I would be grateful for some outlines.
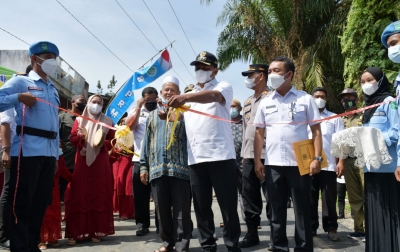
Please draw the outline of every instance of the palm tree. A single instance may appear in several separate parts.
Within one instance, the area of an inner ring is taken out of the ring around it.
[[[343,110],[340,104],[335,98],[335,94],[339,93],[344,87],[343,78],[344,59],[341,53],[340,38],[352,0],[231,0],[227,1],[217,21],[217,25],[225,25],[219,36],[217,53],[220,63],[220,67],[223,71],[232,63],[236,61],[257,62],[269,62],[274,56],[285,55],[292,59],[296,65],[296,73],[293,81],[297,88],[310,92],[316,86],[326,86],[331,101],[337,101],[330,103],[330,109],[336,111]],[[213,0],[202,0],[203,3],[209,3]]]

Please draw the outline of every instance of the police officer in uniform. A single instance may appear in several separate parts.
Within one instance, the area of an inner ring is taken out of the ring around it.
[[[13,206],[15,214],[10,216],[10,251],[40,251],[37,246],[40,242],[40,228],[47,207],[51,202],[54,173],[58,168],[57,163],[59,147],[59,137],[57,133],[59,124],[58,117],[58,110],[55,106],[61,106],[57,90],[48,76],[53,74],[57,67],[56,59],[59,55],[59,50],[55,44],[45,41],[41,41],[30,45],[29,54],[33,68],[27,76],[16,76],[6,83],[0,90],[0,112],[14,107],[16,111],[16,135],[13,140],[11,146],[2,146],[6,149],[11,148],[11,165],[9,187],[10,185],[9,201]],[[37,101],[36,97],[45,101],[43,102]]]
[[[258,227],[260,224],[262,209],[263,208],[261,192],[261,183],[256,174],[254,168],[254,145],[255,127],[253,123],[257,109],[260,103],[266,96],[268,92],[267,89],[268,65],[264,64],[254,64],[249,66],[247,71],[242,72],[242,75],[247,77],[245,80],[246,87],[254,91],[254,94],[247,99],[244,104],[244,122],[243,139],[241,155],[243,159],[242,174],[242,189],[241,189],[246,227],[247,225],[247,231],[246,235],[240,243],[239,241],[239,246],[243,248],[251,247],[259,244]],[[262,151],[262,158],[265,154],[265,142]],[[260,161],[264,162],[264,158]],[[269,213],[267,215],[270,220]]]
[[[387,48],[388,48],[388,55],[389,59],[395,63],[399,63],[400,65],[400,20],[398,20],[388,25],[383,32],[381,36],[381,41],[383,45]],[[395,90],[396,90],[396,97],[398,97],[400,93],[400,73],[399,73],[394,81],[393,85]],[[400,166],[398,166],[395,172],[395,176],[398,182],[399,180],[400,183]]]
[[[364,220],[364,175],[362,167],[358,167],[354,165],[355,158],[347,157],[349,158],[344,159],[344,172],[346,187],[348,192],[348,196],[349,202],[354,213],[354,232],[348,234],[348,237],[356,240],[360,240],[365,237]],[[357,109],[358,96],[356,91],[350,88],[345,88],[338,96],[346,112],[353,111]],[[342,117],[343,122],[345,129],[353,127],[362,126],[362,113],[361,112],[354,114],[350,114]]]

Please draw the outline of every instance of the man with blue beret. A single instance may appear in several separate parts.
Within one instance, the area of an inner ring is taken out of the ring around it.
[[[60,101],[57,91],[49,76],[53,74],[57,67],[56,59],[59,55],[59,50],[55,44],[45,41],[41,41],[30,45],[29,54],[33,70],[26,76],[17,76],[9,80],[0,90],[0,112],[14,107],[16,114],[16,134],[11,142],[11,146],[2,146],[3,150],[11,150],[11,160],[8,203],[13,207],[13,213],[10,217],[10,251],[39,251],[40,235],[41,224],[47,207],[51,202],[54,173],[58,169],[57,164],[59,146],[58,123],[58,108]]]

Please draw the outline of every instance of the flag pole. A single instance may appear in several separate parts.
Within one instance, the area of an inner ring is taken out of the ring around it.
[[[146,64],[154,59],[154,57],[155,57],[166,49],[170,46],[172,47],[172,44],[177,40],[174,40],[165,47],[158,52],[147,61],[140,67],[137,69],[139,70],[143,68]],[[106,112],[108,108],[110,104],[111,104],[115,97],[121,89],[122,89],[129,79],[122,85],[121,86],[117,91],[110,99],[110,101],[109,101],[106,109],[105,110]]]

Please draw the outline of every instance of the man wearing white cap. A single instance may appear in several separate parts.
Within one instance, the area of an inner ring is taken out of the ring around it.
[[[159,118],[158,114],[163,115],[167,113],[163,108],[149,112],[145,133],[141,150],[140,166],[140,176],[143,184],[150,182],[158,218],[159,224],[159,233],[162,240],[162,246],[157,251],[173,251],[174,245],[177,252],[188,251],[192,229],[191,214],[191,204],[187,145],[187,141],[184,121],[179,120],[173,130],[173,122],[167,122]],[[165,105],[171,96],[180,94],[178,79],[172,76],[167,76],[163,81],[162,89],[160,93],[162,97],[162,101]],[[170,142],[173,137],[171,145],[167,148]]]

